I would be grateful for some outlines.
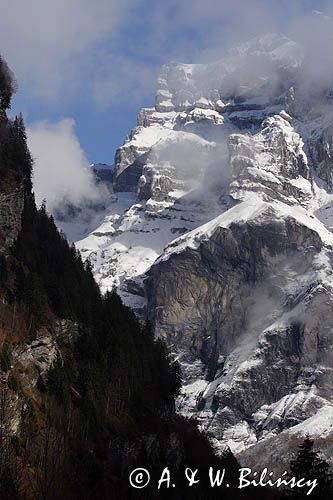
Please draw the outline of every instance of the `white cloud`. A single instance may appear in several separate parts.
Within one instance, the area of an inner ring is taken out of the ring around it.
[[[33,182],[37,205],[46,197],[48,209],[52,212],[66,202],[78,205],[90,201],[95,202],[100,201],[101,192],[95,184],[93,176],[88,166],[88,161],[75,134],[74,128],[75,124],[73,120],[67,118],[53,124],[42,122],[32,124],[27,130],[28,144],[34,159],[34,169]]]
[[[69,92],[76,89],[81,78],[89,79],[90,75],[84,73],[93,58],[93,52],[97,44],[102,42],[107,36],[111,41],[113,32],[121,25],[129,0],[124,0],[120,2],[116,0],[25,0],[13,0],[9,2],[1,1],[0,34],[0,43],[1,51],[17,75],[19,80],[28,86],[32,94],[49,98],[54,96],[64,98]]]
[[[273,31],[288,32],[291,26],[295,32],[309,9],[307,0],[246,0],[160,0],[56,0],[14,0],[8,1],[0,0],[1,7],[0,28],[0,49],[14,71],[25,94],[49,100],[55,99],[56,103],[72,102],[74,96],[89,99],[99,106],[111,106],[123,99],[131,100],[129,104],[138,104],[154,89],[154,76],[159,66],[171,59],[186,62],[220,58],[227,45],[234,44],[264,32]],[[318,8],[324,2],[318,1]],[[305,31],[307,36],[311,29]]]

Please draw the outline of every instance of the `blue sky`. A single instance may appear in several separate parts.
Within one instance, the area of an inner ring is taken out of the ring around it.
[[[47,0],[0,0],[1,13],[0,26],[0,50],[17,76],[19,89],[14,101],[12,113],[22,111],[29,126],[42,120],[52,124],[69,117],[75,121],[74,133],[89,162],[105,162],[112,163],[116,147],[122,144],[126,134],[135,126],[137,113],[140,107],[153,105],[156,76],[162,64],[171,60],[187,62],[207,61],[219,58],[230,45],[264,32],[273,31],[288,32],[294,23],[313,9],[328,10],[329,1],[270,0],[125,0]]]

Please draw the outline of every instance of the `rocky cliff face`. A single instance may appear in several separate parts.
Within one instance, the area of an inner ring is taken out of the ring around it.
[[[21,216],[24,205],[24,192],[23,185],[19,183],[19,184],[12,188],[6,193],[0,192],[0,252],[3,253],[7,251],[13,244],[20,231],[21,223]]]
[[[0,251],[1,254],[6,253],[13,244],[20,231],[21,225],[21,216],[24,205],[24,178],[17,168],[15,175],[5,168],[5,161],[0,154],[0,188]],[[8,140],[8,123],[5,111],[0,109],[0,140],[4,145]]]
[[[183,392],[178,402],[179,412],[196,417],[221,448],[227,444],[248,461],[254,456],[265,465],[272,459],[268,451],[262,454],[262,442],[277,443],[283,454],[293,436],[295,443],[308,432],[317,439],[323,426],[332,427],[333,305],[332,250],[333,246],[332,143],[332,103],[330,93],[322,90],[310,98],[299,79],[302,66],[302,47],[282,36],[268,35],[235,49],[225,59],[210,65],[168,65],[163,68],[158,83],[155,108],[140,111],[137,127],[116,154],[115,194],[110,213],[99,228],[77,244],[84,257],[90,259],[102,290],[117,287],[124,300],[152,321],[156,335],[165,338],[172,352],[182,363],[184,383]],[[324,439],[330,440],[333,434],[330,430]],[[326,447],[327,457],[332,458],[330,448]]]

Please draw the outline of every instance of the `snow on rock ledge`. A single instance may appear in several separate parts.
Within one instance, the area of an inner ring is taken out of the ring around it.
[[[324,447],[328,456],[332,456],[331,430],[321,436],[324,421],[331,426],[332,401],[333,317],[333,204],[332,103],[322,95],[308,98],[296,84],[303,56],[301,47],[284,36],[269,34],[236,48],[219,61],[208,65],[170,64],[163,67],[158,81],[155,108],[140,110],[137,126],[116,153],[114,195],[110,202],[109,213],[100,226],[77,245],[84,257],[91,260],[96,278],[102,290],[117,288],[124,301],[135,308],[140,317],[150,316],[157,335],[163,337],[182,365],[184,385],[178,404],[179,411],[188,416],[195,416],[220,449],[229,444],[247,466],[261,455],[264,465],[276,466],[270,445],[286,455],[290,443],[298,443],[307,428]]]

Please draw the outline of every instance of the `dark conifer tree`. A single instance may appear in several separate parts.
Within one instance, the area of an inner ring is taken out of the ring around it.
[[[316,479],[318,481],[318,485],[311,494],[311,499],[329,498],[329,493],[332,489],[332,478],[329,465],[320,455],[318,451],[314,451],[314,442],[307,436],[303,443],[299,447],[296,457],[290,461],[290,475],[298,479],[304,478],[312,480]],[[301,499],[310,498],[306,494],[305,487],[302,490],[294,491],[293,498]]]
[[[17,464],[24,462],[24,471],[38,488],[36,495],[32,489],[29,497],[47,500],[106,500],[113,498],[128,500],[134,498],[157,499],[156,480],[166,465],[173,468],[178,489],[166,490],[157,497],[168,500],[221,498],[221,491],[208,485],[207,466],[230,467],[231,478],[235,476],[236,463],[230,451],[223,459],[216,456],[207,437],[199,431],[195,421],[183,418],[174,412],[174,399],[181,387],[180,366],[171,359],[163,341],[154,339],[149,323],[142,327],[131,309],[125,306],[115,292],[102,296],[93,276],[90,264],[84,264],[75,246],[69,246],[64,235],[58,232],[53,219],[48,215],[45,202],[38,210],[31,190],[31,175],[32,159],[27,147],[24,124],[21,114],[13,122],[7,119],[4,110],[9,106],[14,85],[6,64],[0,58],[0,119],[0,189],[17,188],[24,182],[24,204],[19,235],[11,251],[8,269],[0,262],[2,276],[9,274],[8,283],[2,283],[15,308],[25,311],[20,320],[27,321],[29,337],[34,337],[42,326],[54,333],[56,320],[63,317],[68,327],[76,327],[76,341],[58,341],[61,354],[50,370],[48,380],[43,378],[40,384],[41,392],[35,399],[25,394],[25,408],[22,414],[22,429],[14,447]],[[128,484],[129,472],[136,466],[149,468],[155,480],[141,495]],[[14,499],[20,479],[14,466],[10,468],[0,481],[0,495],[4,490]],[[195,489],[189,488],[184,475],[185,467],[200,468],[205,479]],[[4,371],[11,371],[11,353],[9,347],[2,350],[0,361]],[[258,491],[241,493],[234,489],[230,498],[260,499]],[[57,482],[50,488],[46,479],[53,476],[55,470]],[[41,425],[45,432],[45,442],[40,436]],[[52,470],[52,456],[56,459]],[[28,498],[19,494],[20,500]]]
[[[16,81],[14,75],[8,66],[5,60],[0,56],[0,110],[5,110],[9,108],[11,104],[12,95],[16,90],[17,86]]]

